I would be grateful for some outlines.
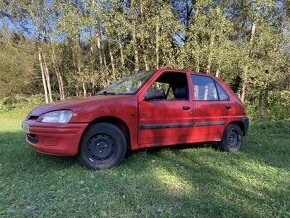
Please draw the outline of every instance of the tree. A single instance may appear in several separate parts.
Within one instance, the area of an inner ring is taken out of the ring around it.
[[[14,34],[1,35],[2,49],[8,49],[7,58],[15,54],[27,64],[20,64],[23,68],[23,75],[33,75],[35,82],[30,83],[35,90],[29,88],[27,93],[23,87],[18,84],[14,87],[21,87],[21,93],[27,94],[44,92],[47,102],[65,97],[94,95],[99,90],[130,72],[165,67],[191,69],[220,77],[233,87],[242,100],[255,109],[258,116],[267,117],[272,115],[271,108],[273,104],[271,97],[285,99],[281,93],[288,93],[290,89],[290,58],[289,49],[290,41],[289,26],[290,1],[282,0],[235,1],[189,0],[163,1],[159,0],[78,0],[70,1],[66,0],[54,1],[35,0],[25,1],[18,0],[12,1],[0,0],[0,13],[1,23],[6,25],[7,31]],[[18,93],[12,86],[5,75],[1,73],[0,80],[4,91],[8,93]],[[3,61],[3,72],[10,72],[13,78],[17,76]],[[21,43],[29,48],[26,56],[22,46],[13,37],[22,37]],[[36,83],[42,82],[42,92]],[[5,57],[5,50],[2,50],[3,59],[8,61]],[[15,67],[15,73],[22,70]]]

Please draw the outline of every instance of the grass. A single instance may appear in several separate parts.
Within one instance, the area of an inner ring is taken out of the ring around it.
[[[77,163],[75,158],[57,157],[39,154],[26,145],[20,126],[27,110],[4,113],[0,114],[0,217],[44,217],[48,216],[59,217],[63,216],[84,217],[98,217],[102,216],[119,217],[169,217],[173,216],[208,217],[290,217],[290,122],[268,122],[252,124],[241,152],[235,153],[218,152],[213,147],[199,146],[181,146],[166,148],[143,150],[131,154],[121,166],[111,169],[99,171],[88,171]]]

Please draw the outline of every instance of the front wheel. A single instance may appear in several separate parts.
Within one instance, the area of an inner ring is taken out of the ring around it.
[[[243,141],[243,135],[240,127],[236,124],[230,124],[225,130],[223,135],[222,140],[219,144],[220,149],[224,151],[231,152],[235,152],[239,151],[242,145]]]
[[[88,127],[81,141],[80,146],[78,157],[80,163],[84,165],[90,169],[103,169],[118,165],[122,162],[126,155],[127,147],[126,139],[124,135],[120,129],[114,125],[109,123],[97,123]]]

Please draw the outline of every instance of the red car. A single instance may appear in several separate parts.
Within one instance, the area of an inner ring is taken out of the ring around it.
[[[222,150],[231,152],[238,151],[242,144],[242,140],[248,129],[248,121],[243,104],[231,89],[219,79],[209,75],[188,71],[172,69],[161,69],[147,72],[140,72],[130,75],[111,85],[92,97],[57,102],[34,109],[23,122],[23,130],[26,134],[26,140],[34,149],[42,153],[66,156],[73,156],[77,155],[81,163],[92,169],[99,169],[111,167],[120,164],[123,160],[127,151],[156,146],[162,146],[213,141],[218,142]]]

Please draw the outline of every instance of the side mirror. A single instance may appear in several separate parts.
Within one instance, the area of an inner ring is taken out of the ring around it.
[[[145,101],[156,100],[161,100],[166,98],[165,91],[161,89],[162,90],[149,90],[145,93],[144,98]]]

